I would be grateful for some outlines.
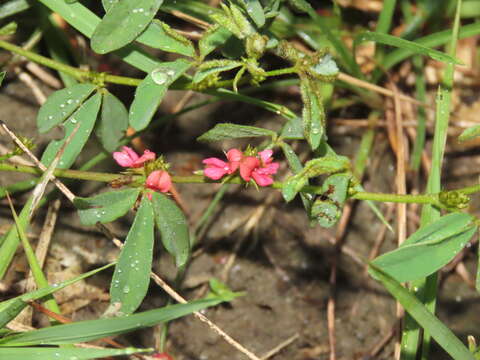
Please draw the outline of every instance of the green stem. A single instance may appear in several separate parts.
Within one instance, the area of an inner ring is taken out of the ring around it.
[[[446,207],[439,201],[437,193],[414,195],[405,195],[382,193],[362,192],[354,193],[350,198],[360,200],[366,200],[382,202],[407,203],[429,204],[441,208]],[[53,176],[64,178],[104,182],[110,182],[125,175],[120,174],[95,172],[65,169],[56,169]],[[4,163],[0,163],[0,171],[10,171],[41,175],[42,171],[35,167],[23,165]],[[213,183],[218,183],[199,175],[193,175],[189,176],[172,176],[173,183],[188,183],[192,184]],[[301,192],[316,194],[323,194],[322,186],[305,186]],[[480,185],[477,185],[460,189],[454,191],[466,194],[470,194],[480,192]],[[243,180],[238,177],[233,177],[225,182],[229,184],[244,184]],[[275,182],[271,187],[275,189],[283,189],[283,182]],[[133,173],[132,176],[132,182],[139,179],[142,175]]]

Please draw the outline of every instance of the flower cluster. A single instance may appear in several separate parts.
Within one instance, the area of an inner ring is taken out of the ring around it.
[[[272,160],[273,151],[269,149],[260,152],[255,156],[247,155],[236,149],[231,149],[226,154],[227,162],[217,158],[208,158],[202,161],[207,166],[204,170],[204,175],[213,180],[217,180],[223,177],[223,176],[232,174],[238,170],[242,179],[249,183],[253,179],[260,186],[270,186],[273,182],[272,175],[276,174],[280,164]]]
[[[154,161],[156,157],[156,154],[146,149],[141,157],[132,149],[124,145],[121,152],[114,152],[113,157],[120,166],[128,168],[138,168],[144,166],[144,164],[150,161]],[[159,191],[165,193],[170,191],[172,186],[172,181],[168,172],[164,170],[153,170],[148,176],[146,180],[146,187],[155,191]]]

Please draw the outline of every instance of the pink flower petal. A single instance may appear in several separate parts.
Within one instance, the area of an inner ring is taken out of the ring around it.
[[[136,161],[139,157],[137,153],[131,148],[126,146],[123,146],[122,148],[122,152],[126,153],[131,159],[132,161]]]
[[[243,158],[240,163],[240,175],[242,179],[248,182],[248,180],[249,182],[251,177],[252,171],[260,165],[260,162],[258,158],[250,156]]]
[[[256,183],[260,186],[268,186],[272,184],[273,182],[273,180],[270,175],[265,175],[261,174],[257,171],[253,171],[252,174],[252,176]]]
[[[203,160],[202,163],[206,165],[211,166],[217,167],[224,168],[228,167],[228,164],[225,162],[217,158],[211,157],[213,158],[208,158]]]
[[[211,166],[213,167],[209,167],[205,168],[204,172],[204,176],[205,176],[213,180],[217,180],[223,177],[227,172],[224,168]]]
[[[156,153],[149,151],[151,150],[145,150],[142,156],[135,160],[132,167],[138,168],[139,167],[143,166],[144,163],[148,161],[155,160],[156,155],[154,154]]]
[[[270,163],[273,159],[271,158],[273,154],[273,152],[271,149],[267,149],[267,150],[262,151],[258,153],[259,156],[263,163],[266,164]]]
[[[153,190],[162,192],[166,192],[170,191],[172,184],[171,178],[169,174],[165,171],[161,170],[155,170],[147,177],[146,184],[147,187]]]
[[[263,167],[258,170],[260,171],[261,169],[261,173],[264,174],[272,175],[277,173],[279,167],[279,163],[275,162],[271,163],[270,163]]]
[[[113,155],[114,160],[121,166],[124,167],[130,167],[133,165],[133,161],[132,160],[128,155],[127,153],[123,152],[114,152]]]
[[[227,159],[231,162],[238,162],[242,160],[243,154],[240,150],[234,148],[229,150],[226,155]]]

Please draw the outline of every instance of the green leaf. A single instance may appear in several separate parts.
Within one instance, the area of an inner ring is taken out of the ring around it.
[[[458,223],[449,224],[447,229],[438,228],[436,222],[443,220],[441,218],[423,229],[423,235],[419,236],[421,242],[417,242],[410,240],[407,245],[403,245],[397,249],[374,259],[371,263],[400,282],[413,281],[428,276],[441,268],[454,258],[463,248],[473,235],[477,229],[476,225],[465,226]],[[431,225],[435,226],[430,229]]]
[[[258,27],[262,27],[265,23],[265,15],[261,4],[259,0],[243,0],[248,15],[254,22],[257,26]]]
[[[171,53],[175,53],[191,57],[195,57],[195,49],[191,41],[172,29],[165,23],[155,19],[147,28],[136,40],[137,41],[145,45]]]
[[[304,131],[303,126],[302,119],[298,117],[296,117],[287,121],[287,122],[283,127],[279,136],[285,139],[299,140],[304,139]]]
[[[460,136],[459,136],[458,140],[461,142],[469,141],[474,139],[480,136],[480,125],[475,125],[464,130]]]
[[[0,20],[7,17],[18,13],[28,9],[30,6],[29,2],[26,0],[12,0],[10,1],[4,2],[4,3],[0,5]]]
[[[40,133],[45,133],[68,118],[74,111],[78,109],[93,92],[96,88],[96,86],[92,84],[76,84],[76,85],[54,92],[40,108],[37,118],[37,125]]]
[[[163,63],[149,74],[145,78],[136,89],[135,97],[131,106],[129,116],[130,125],[137,131],[143,130],[150,122],[170,85],[190,68],[192,63],[184,59],[179,59],[175,61]]]
[[[417,297],[412,294],[393,278],[376,266],[370,263],[369,272],[373,277],[381,282],[385,287],[405,309],[418,323],[422,327],[436,340],[437,344],[441,346],[454,360],[475,360],[475,358],[468,350],[465,346],[452,332],[447,326],[436,317],[432,313],[429,309],[419,301]]]
[[[85,342],[117,335],[166,322],[221,303],[223,299],[214,298],[203,300],[194,301],[184,304],[178,304],[139,313],[128,316],[76,322],[74,323],[39,329],[5,337],[0,340],[0,346],[4,347],[19,346],[29,346],[38,344],[47,345],[67,344]]]
[[[266,136],[275,139],[277,135],[275,132],[267,129],[250,126],[243,125],[239,125],[228,123],[224,123],[222,124],[218,124],[213,128],[208,131],[196,139],[199,141],[205,142],[218,141],[230,139],[252,137],[259,137]]]
[[[119,257],[112,280],[110,290],[110,303],[112,307],[118,309],[119,313],[126,315],[133,313],[140,305],[147,293],[150,280],[150,276],[153,254],[154,232],[154,216],[152,204],[148,197],[144,195],[131,228],[130,229]]]
[[[343,206],[347,198],[348,190],[351,178],[351,174],[334,174],[327,178],[322,185],[323,194],[320,195],[315,201],[311,210],[311,217],[316,219],[317,222],[323,227],[330,227],[336,224],[341,217]]]
[[[270,102],[254,97],[248,96],[241,94],[235,92],[227,89],[219,88],[221,89],[209,90],[205,91],[205,93],[225,99],[244,102],[252,105],[257,106],[281,116],[288,120],[298,117],[295,113],[287,107],[283,105],[277,104]]]
[[[1,86],[6,75],[6,71],[1,71],[0,74],[0,86]]]
[[[121,144],[121,139],[125,136],[125,132],[128,127],[128,112],[124,105],[116,96],[105,90],[103,94],[101,111],[100,114],[100,121],[97,130],[97,135],[100,139],[103,146],[108,152],[114,152]]]
[[[131,209],[132,209],[138,197],[140,190],[136,188],[131,188],[131,189],[108,191],[89,198],[75,197],[74,204],[78,210],[80,218],[82,224],[87,225],[93,225],[98,222],[103,223],[107,223],[113,221],[126,214]]]
[[[112,356],[122,356],[143,352],[153,351],[150,349],[139,349],[135,348],[113,349],[76,348],[57,348],[35,347],[33,348],[0,348],[0,359],[5,360],[34,359],[37,360],[50,360],[54,359],[59,360],[83,360],[101,358]]]
[[[435,60],[447,63],[456,64],[460,65],[463,64],[461,61],[449,55],[444,53],[420,44],[416,42],[414,42],[390,35],[382,33],[372,32],[367,31],[357,36],[354,41],[354,48],[362,42],[367,41],[372,41],[383,44],[397,47],[406,50],[411,51],[415,54],[419,54],[428,56]]]
[[[109,12],[112,6],[120,1],[118,0],[102,0],[102,5],[105,11],[105,12]]]
[[[227,42],[227,41],[233,34],[225,28],[218,25],[214,25],[216,26],[211,27],[205,31],[198,44],[199,48],[200,54],[201,59],[203,59],[210,53]]]
[[[6,234],[0,238],[0,279],[3,279],[8,268],[9,267],[17,248],[20,241],[16,227],[12,226]],[[23,207],[18,217],[19,219],[19,224],[25,229],[29,221],[29,215],[32,210],[33,201],[33,197],[31,195]]]
[[[231,301],[236,298],[241,296],[245,296],[247,292],[234,292],[225,284],[221,282],[215,278],[211,278],[209,281],[209,285],[211,290],[210,294],[207,295],[206,298],[214,297],[221,298],[227,302]]]
[[[422,243],[424,244],[431,243],[437,243],[442,241],[463,231],[472,226],[475,219],[472,215],[460,212],[455,212],[444,216],[429,224],[421,227],[407,239],[403,242],[401,246],[404,246]]]
[[[162,242],[165,248],[171,255],[175,257],[176,267],[183,267],[188,260],[190,253],[190,241],[188,223],[183,213],[174,202],[168,199],[166,195],[155,192],[152,196],[153,207],[157,229],[160,230]]]
[[[15,33],[17,29],[17,23],[15,22],[11,22],[5,25],[0,28],[0,35],[11,35]]]
[[[197,71],[194,76],[193,81],[195,83],[201,82],[203,80],[208,76],[214,74],[218,74],[222,72],[234,69],[243,65],[240,61],[230,60],[222,59],[224,60],[216,60],[208,61],[203,63],[198,67]]]
[[[317,149],[325,133],[325,114],[320,91],[319,82],[307,76],[301,76],[300,87],[302,97],[303,105],[302,118],[303,116],[303,124],[305,137],[313,150]]]
[[[280,142],[281,147],[288,164],[289,168],[291,169],[294,174],[301,172],[303,170],[303,166],[300,161],[300,160],[294,150],[288,144],[284,142]],[[311,212],[311,208],[313,203],[313,195],[306,193],[300,193],[300,196],[305,209],[308,214],[312,213]],[[304,185],[308,185],[308,182]]]
[[[74,283],[91,276],[99,272],[112,266],[113,263],[82,274],[76,277],[60,283],[51,285],[16,297],[2,302],[0,304],[0,329],[10,322],[14,318],[27,306],[29,301],[41,299],[58,291]]]
[[[45,166],[49,165],[74,129],[77,127],[77,123],[81,124],[69,144],[66,145],[64,152],[58,164],[57,168],[65,169],[70,167],[74,162],[86,143],[94,126],[101,104],[101,95],[97,93],[89,99],[74,113],[64,123],[65,135],[62,140],[54,140],[50,142],[42,156],[41,161]]]
[[[138,0],[134,1],[121,1],[113,3],[104,17],[95,29],[91,38],[91,48],[96,52],[100,54],[104,54],[120,48],[132,42],[143,32],[153,19],[162,4],[163,0]]]
[[[338,172],[347,170],[350,166],[349,159],[343,156],[333,155],[328,155],[321,158],[314,159],[307,162],[302,170],[298,173],[288,178],[284,183],[282,190],[282,195],[287,202],[291,201],[296,195],[308,182],[309,178],[316,177],[323,174],[332,174]]]

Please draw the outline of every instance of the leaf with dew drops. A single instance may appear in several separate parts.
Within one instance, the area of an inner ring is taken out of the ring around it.
[[[141,201],[140,206],[128,234],[116,265],[110,288],[110,303],[111,307],[118,308],[118,314],[128,315],[134,312],[140,305],[147,293],[149,284],[153,253],[154,231],[154,218],[152,202],[145,195]]]
[[[84,103],[87,98],[92,94],[96,87],[94,84],[77,84],[70,87],[59,90],[50,95],[45,103],[40,108],[37,118],[37,126],[40,133],[44,133],[48,131],[65,120]]]
[[[193,64],[185,59],[179,59],[172,62],[165,62],[148,74],[136,89],[135,96],[130,108],[129,119],[130,124],[136,131],[143,130],[149,124],[170,85],[188,70]]]
[[[96,28],[91,38],[91,46],[94,51],[100,54],[104,54],[119,49],[132,42],[144,31],[153,19],[164,0],[137,0],[135,1],[120,1],[112,3],[106,14]]]
[[[107,223],[113,221],[127,213],[134,205],[140,192],[139,188],[129,188],[131,189],[108,191],[89,198],[75,197],[74,204],[78,210],[80,218],[82,224],[87,225],[93,225],[98,222],[103,223]]]

